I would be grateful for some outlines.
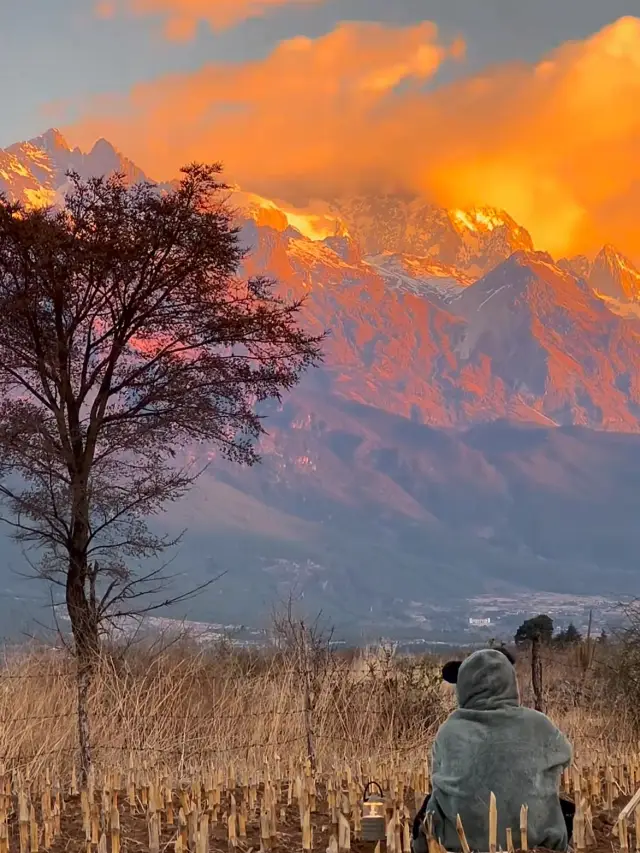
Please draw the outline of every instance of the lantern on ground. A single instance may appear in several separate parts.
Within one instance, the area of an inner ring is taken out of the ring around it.
[[[362,836],[363,840],[373,842],[383,841],[386,839],[385,816],[385,806],[383,793],[381,787],[375,782],[369,782],[365,787],[363,795]],[[374,786],[378,789],[379,795],[369,792]]]

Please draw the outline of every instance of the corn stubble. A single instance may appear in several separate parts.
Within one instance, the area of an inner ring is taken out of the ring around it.
[[[207,653],[176,647],[148,657],[104,657],[90,698],[97,764],[85,787],[78,784],[73,670],[65,654],[35,651],[7,658],[0,682],[0,851],[79,850],[91,852],[139,850],[199,853],[214,849],[331,851],[362,850],[362,791],[371,779],[383,787],[385,803],[385,836],[376,847],[395,853],[409,853],[412,817],[429,788],[429,744],[439,723],[451,709],[451,698],[437,681],[438,662],[415,660],[415,667],[403,660],[381,662],[364,655],[337,657],[314,675],[313,719],[300,694],[300,665],[283,654],[250,654],[227,648]],[[607,815],[609,849],[639,850],[640,755],[631,729],[622,728],[623,714],[604,701],[598,701],[594,684],[587,710],[567,706],[549,697],[550,712],[576,743],[576,762],[563,776],[561,789],[577,803],[573,846],[578,851],[603,847],[596,828]],[[527,849],[527,803],[522,804],[519,826],[511,827],[506,837],[507,850]],[[489,805],[487,851],[498,851],[502,842],[497,833],[500,804],[492,797]],[[306,753],[308,724],[313,725],[314,763]],[[463,821],[457,820],[461,849],[468,850]],[[428,837],[429,853],[443,853],[435,837]],[[408,678],[422,703],[407,697]]]

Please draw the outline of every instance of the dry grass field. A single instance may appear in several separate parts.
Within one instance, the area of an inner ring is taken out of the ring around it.
[[[247,652],[224,646],[204,652],[188,644],[175,644],[162,651],[138,649],[105,654],[92,687],[91,718],[95,772],[86,790],[80,790],[77,762],[76,701],[73,661],[65,651],[21,650],[6,654],[0,672],[0,853],[44,849],[66,851],[217,850],[374,850],[361,839],[362,784],[375,778],[386,794],[388,853],[406,853],[411,819],[428,786],[428,756],[435,730],[454,706],[453,692],[439,677],[441,660],[400,657],[385,647],[351,655],[331,653],[328,647],[290,645],[278,652]],[[616,652],[603,652],[587,665],[580,649],[544,652],[545,697],[549,714],[575,744],[576,763],[562,785],[579,806],[576,840],[577,849],[609,850],[637,844],[633,812],[617,824],[618,812],[640,786],[638,714],[628,690],[616,689]],[[532,703],[526,655],[518,664],[523,702]]]

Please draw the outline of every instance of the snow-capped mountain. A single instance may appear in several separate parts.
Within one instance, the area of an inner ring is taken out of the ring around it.
[[[74,170],[84,178],[118,172],[124,173],[131,182],[146,179],[144,173],[129,160],[115,150],[113,146],[104,139],[98,140],[89,153],[82,153],[78,147],[72,149],[58,130],[51,129],[44,134],[28,141],[14,144],[0,152],[0,188],[11,201],[21,200],[28,205],[52,204],[60,200],[68,183],[66,173]]]
[[[630,260],[619,252],[612,245],[606,245],[595,258],[589,270],[588,282],[594,293],[603,300],[611,311],[623,317],[640,319],[640,273]]]
[[[242,225],[242,239],[252,251],[246,262],[247,272],[272,274],[288,292],[307,297],[306,322],[315,329],[331,329],[324,375],[332,393],[433,425],[459,426],[500,417],[558,424],[576,423],[607,429],[640,430],[640,340],[635,316],[619,306],[639,304],[640,276],[628,259],[606,246],[593,262],[574,258],[557,265],[548,254],[534,251],[529,234],[505,212],[489,208],[446,211],[416,200],[385,196],[334,201],[321,213],[297,210],[238,188],[228,196]],[[86,154],[70,146],[57,130],[52,131],[0,153],[0,190],[29,204],[52,202],[63,192],[68,168],[86,176],[122,170],[132,182],[146,177],[142,171],[102,139]]]
[[[398,253],[427,258],[458,270],[468,276],[477,278],[517,250],[533,250],[531,236],[505,212],[490,207],[465,210],[449,210],[425,203],[422,199],[404,197],[397,195],[382,195],[333,200],[332,208],[346,225],[351,235],[360,242],[366,255],[378,255],[384,252]]]
[[[630,259],[626,257],[611,245],[605,245],[591,262],[586,256],[579,256],[568,259],[562,259],[558,265],[576,277],[585,281],[597,297],[603,301],[612,312],[620,316],[630,318],[640,318],[640,272]]]
[[[397,583],[426,582],[425,553],[437,568],[427,579],[438,588],[483,581],[481,575],[512,580],[514,553],[525,577],[546,571],[551,584],[558,582],[559,566],[580,558],[573,578],[593,577],[601,547],[610,567],[611,542],[625,572],[635,559],[640,467],[640,304],[640,275],[630,261],[608,246],[593,260],[581,257],[556,261],[549,255],[535,250],[529,233],[505,212],[489,208],[445,211],[416,198],[378,196],[328,200],[308,211],[257,196],[244,188],[230,193],[247,247],[246,274],[272,274],[287,295],[306,298],[302,320],[314,331],[329,329],[324,368],[312,372],[270,417],[261,448],[264,464],[249,472],[222,465],[211,469],[210,495],[225,495],[205,508],[207,536],[215,519],[234,528],[229,551],[238,556],[238,517],[243,517],[243,543],[255,534],[261,561],[265,552],[280,560],[284,541],[296,543],[285,554],[294,554],[344,573],[335,600],[343,601],[347,586],[357,588],[374,560],[397,561],[398,578],[385,587],[383,571],[378,586],[392,597]],[[52,132],[0,152],[0,191],[29,205],[56,203],[65,191],[67,169],[88,176],[123,171],[132,182],[145,177],[142,171],[102,139],[87,154],[72,148],[58,132]],[[323,596],[336,577],[323,569],[317,581]],[[600,543],[597,521],[607,517]],[[243,570],[254,557],[242,553]]]

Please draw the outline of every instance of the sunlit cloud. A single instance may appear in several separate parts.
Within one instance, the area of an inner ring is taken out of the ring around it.
[[[357,186],[363,171],[384,160],[403,161],[402,151],[384,151],[385,140],[371,137],[369,131],[393,125],[398,106],[429,81],[447,59],[460,60],[465,46],[459,39],[443,45],[435,25],[427,21],[413,26],[392,28],[376,23],[344,23],[318,40],[300,36],[281,43],[266,59],[247,63],[209,64],[194,73],[171,75],[135,86],[126,97],[114,96],[99,97],[85,107],[82,119],[69,131],[74,140],[85,146],[104,135],[157,178],[172,176],[185,161],[222,159],[230,178],[257,192],[319,190],[332,184],[334,189],[350,176]],[[405,92],[398,101],[394,93],[400,87]]]
[[[95,5],[95,13],[98,18],[105,20],[113,18],[116,13],[116,7],[112,0],[102,0]]]
[[[431,22],[403,28],[366,23],[346,23],[316,40],[300,37],[282,43],[264,60],[242,64],[211,64],[194,73],[164,77],[136,87],[124,98],[101,99],[88,106],[70,135],[84,145],[100,136],[107,136],[150,174],[162,178],[172,176],[182,163],[193,160],[222,160],[230,178],[249,190],[302,205],[334,194],[369,189],[407,189],[449,206],[491,205],[505,208],[531,232],[537,244],[557,255],[594,250],[607,241],[638,258],[640,253],[640,19],[627,16],[585,40],[566,43],[535,64],[516,63],[496,65],[475,76],[435,88],[431,80],[444,63],[464,56],[464,42],[444,43]]]
[[[285,5],[300,6],[322,2],[322,0],[102,0],[94,6],[97,16],[103,18],[109,18],[119,14],[138,17],[159,16],[164,22],[164,33],[169,40],[184,41],[191,39],[195,35],[199,22],[206,22],[213,30],[221,30],[232,26],[243,20],[265,16],[276,9]]]

